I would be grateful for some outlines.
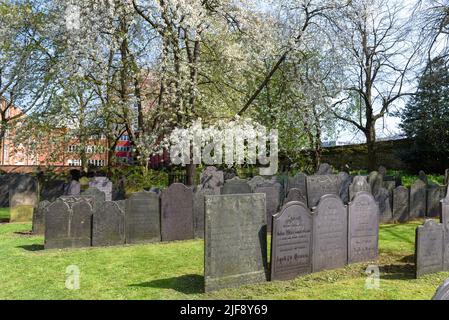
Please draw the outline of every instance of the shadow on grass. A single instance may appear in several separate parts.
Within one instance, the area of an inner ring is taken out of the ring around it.
[[[138,284],[133,284],[129,286],[136,287],[148,287],[166,289],[172,289],[185,294],[193,294],[204,293],[204,277],[199,275],[195,275],[184,275],[182,276],[163,279],[159,279],[151,281]]]
[[[414,279],[415,277],[415,268],[413,264],[400,264],[402,265],[394,264],[390,264],[392,265],[387,265],[381,266],[380,271],[382,272],[381,279],[398,280],[407,280]]]
[[[39,251],[44,250],[44,245],[40,244],[34,244],[30,245],[25,245],[19,246],[16,248],[21,248],[28,251]]]

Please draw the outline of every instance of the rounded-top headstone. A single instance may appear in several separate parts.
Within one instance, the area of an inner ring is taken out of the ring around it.
[[[332,174],[332,167],[327,163],[321,163],[316,173],[316,175],[325,175]]]
[[[434,296],[433,296],[432,300],[449,300],[449,279],[446,279],[443,284],[439,287],[438,288]]]

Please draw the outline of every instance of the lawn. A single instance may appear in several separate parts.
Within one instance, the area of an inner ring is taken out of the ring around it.
[[[291,281],[269,282],[203,294],[203,241],[198,240],[107,248],[96,248],[43,251],[43,237],[29,236],[30,224],[0,224],[0,299],[430,299],[441,282],[449,276],[449,271],[425,276],[418,280],[414,279],[413,253],[415,228],[420,222],[411,222],[403,225],[382,225],[380,231],[380,257],[378,262],[350,265],[343,269],[322,272],[301,277]],[[380,289],[365,289],[366,276],[365,271],[368,264],[376,264],[381,268]],[[80,290],[69,290],[65,288],[66,268],[72,264],[80,268]]]
[[[9,221],[10,216],[9,212],[9,208],[0,208],[0,222],[5,222]]]

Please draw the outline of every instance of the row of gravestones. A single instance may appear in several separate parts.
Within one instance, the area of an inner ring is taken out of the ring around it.
[[[290,279],[302,274],[343,267],[348,264],[376,259],[378,254],[378,243],[379,209],[372,195],[366,192],[359,192],[347,207],[338,196],[330,194],[322,196],[312,213],[304,203],[294,201],[285,204],[279,213],[272,218],[273,229],[271,247],[271,262],[269,268],[267,258],[267,240],[266,233],[267,223],[265,209],[265,194],[251,194],[209,195],[205,197],[205,292],[252,283],[265,281],[269,278],[273,280]]]
[[[416,228],[415,253],[415,269],[416,277],[426,274],[443,271],[449,271],[449,193],[448,191],[446,198],[441,201],[440,224],[433,220],[426,220],[424,224]]]
[[[184,240],[193,239],[196,235],[203,238],[204,230],[204,224],[200,225],[194,217],[193,212],[194,199],[192,189],[176,182],[160,194],[146,191],[132,194],[129,199],[117,201],[108,201],[103,192],[94,187],[88,189],[79,196],[62,196],[52,203],[45,201],[41,202],[33,218],[33,232],[37,234],[45,234],[45,248],[53,248],[118,245],[128,243],[140,243],[162,241]]]

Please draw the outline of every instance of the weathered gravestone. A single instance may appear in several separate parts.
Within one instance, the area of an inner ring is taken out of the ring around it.
[[[446,279],[443,284],[439,287],[438,288],[434,296],[433,296],[432,300],[449,300],[449,279]]]
[[[64,189],[64,195],[73,196],[79,196],[81,192],[81,186],[79,182],[75,180],[72,180],[69,184],[68,183]]]
[[[339,175],[338,176],[339,196],[345,204],[349,202],[349,187],[352,181],[352,177],[347,173],[345,172],[341,172],[337,174]]]
[[[162,241],[185,240],[194,238],[193,207],[193,193],[191,188],[189,188],[182,184],[178,183],[174,183],[161,193],[161,227]]]
[[[368,175],[367,180],[370,186],[372,195],[376,198],[376,197],[380,191],[380,190],[383,186],[383,176],[376,171],[373,171]]]
[[[332,168],[328,163],[321,163],[315,175],[331,175],[333,173]]]
[[[201,189],[212,189],[214,192],[214,194],[219,194],[220,190],[224,183],[224,175],[222,171],[217,170],[217,168],[213,166],[209,166],[201,173],[200,177],[200,181]]]
[[[428,178],[427,176],[423,170],[420,170],[418,176],[419,180],[423,181],[426,184],[428,184],[429,180],[428,182]]]
[[[271,181],[266,179],[261,176],[255,176],[249,180],[248,183],[250,186],[252,192],[254,192],[254,191],[258,186],[267,184]]]
[[[273,226],[271,248],[271,280],[285,280],[292,279],[299,275],[311,273],[312,269],[312,234],[313,222],[311,213],[304,203],[297,202],[290,202],[282,207],[280,212],[273,217]]]
[[[87,247],[91,246],[92,220],[92,208],[88,201],[82,200],[75,202],[70,205],[61,199],[58,199],[48,206],[45,217],[45,249],[62,248],[68,248]]]
[[[54,201],[59,197],[63,195],[64,195],[65,181],[61,180],[51,180],[47,182],[42,184],[40,190],[41,194],[40,195],[40,201],[47,200],[51,202]]]
[[[336,195],[328,195],[322,196],[313,214],[313,264],[313,272],[329,269],[333,269],[343,267],[347,264],[348,224],[347,210],[340,198]]]
[[[355,196],[358,192],[362,192],[362,191],[371,193],[371,188],[367,181],[366,177],[362,176],[355,176],[352,182],[349,187],[349,201],[351,201]]]
[[[159,196],[153,192],[143,192],[133,193],[130,198],[126,200],[125,221],[125,241],[129,244],[161,241],[160,207]]]
[[[42,235],[45,233],[45,216],[46,208],[49,204],[50,206],[50,201],[45,200],[40,202],[37,208],[35,208],[33,215],[32,232],[33,234]]]
[[[106,196],[104,192],[94,187],[89,187],[88,189],[81,193],[80,197],[91,199],[91,203],[94,211],[103,204],[106,200]]]
[[[299,189],[302,194],[305,195],[307,194],[306,183],[307,177],[308,176],[303,173],[299,172],[293,177],[288,177],[288,179],[287,194],[291,189],[296,188],[294,189]]]
[[[427,197],[426,216],[429,217],[437,217],[439,216],[440,206],[440,201],[445,197],[446,191],[446,186],[430,185],[428,185],[427,192]]]
[[[214,195],[205,197],[205,292],[209,291],[253,283],[267,281],[267,250],[265,200],[265,194],[243,194],[241,195]]]
[[[9,207],[9,189],[10,179],[10,175],[6,174],[0,176],[0,207],[3,208]]]
[[[221,194],[225,195],[228,194],[246,194],[251,193],[251,188],[247,181],[243,179],[237,178],[239,177],[235,177],[233,178],[225,181],[225,182],[221,190]]]
[[[440,201],[441,210],[440,208],[440,221],[442,224],[444,233],[443,252],[443,264],[444,270],[449,271],[449,191],[443,200]]]
[[[280,193],[280,184],[278,183],[274,184],[266,183],[257,186],[254,190],[254,193],[260,193],[265,194],[266,203],[267,225],[267,229],[270,233],[272,229],[271,223],[272,225],[272,216],[278,212],[280,203],[279,195]]]
[[[375,199],[379,206],[379,212],[381,221],[385,223],[390,222],[393,220],[393,216],[391,208],[391,204],[388,190],[382,187],[379,189]]]
[[[105,196],[105,201],[111,201],[112,199],[112,182],[106,177],[93,177],[89,183],[89,188],[96,188],[101,191],[104,192]]]
[[[288,194],[284,201],[284,204],[287,204],[288,202],[297,201],[301,202],[307,205],[307,202],[305,194],[302,193],[301,190],[300,190],[296,188],[292,188],[288,193]]]
[[[395,221],[404,222],[408,221],[409,217],[409,189],[403,186],[398,186],[400,187],[395,188],[393,192],[393,220]]]
[[[202,189],[198,188],[195,192],[193,201],[194,223],[194,234],[195,238],[204,238],[204,207],[205,195],[215,195],[216,191],[209,189]]]
[[[425,217],[426,209],[426,183],[419,179],[414,183],[413,183],[410,189],[410,217],[412,218]]]
[[[124,212],[116,202],[107,201],[99,208],[94,212],[93,217],[92,240],[92,246],[108,246],[121,245],[125,244],[125,216]]]
[[[10,222],[32,222],[34,209],[38,204],[38,184],[37,180],[33,177],[29,175],[25,174],[20,174],[12,181],[9,188]]]
[[[447,185],[449,184],[449,169],[446,169],[445,171],[444,184]]]
[[[307,198],[308,206],[311,208],[315,207],[318,203],[320,199],[323,195],[332,194],[337,195],[339,194],[338,175],[316,175],[314,176],[307,176]]]
[[[379,166],[378,170],[377,172],[381,175],[382,175],[383,178],[385,178],[387,174],[387,170],[386,167],[382,166]]]
[[[418,277],[425,274],[443,271],[443,228],[442,224],[437,223],[433,220],[426,220],[422,226],[418,226],[416,230],[415,255],[416,277]]]
[[[374,260],[377,259],[378,253],[379,216],[379,209],[372,195],[367,192],[359,192],[354,198],[349,205],[348,228],[348,263],[354,263]]]

